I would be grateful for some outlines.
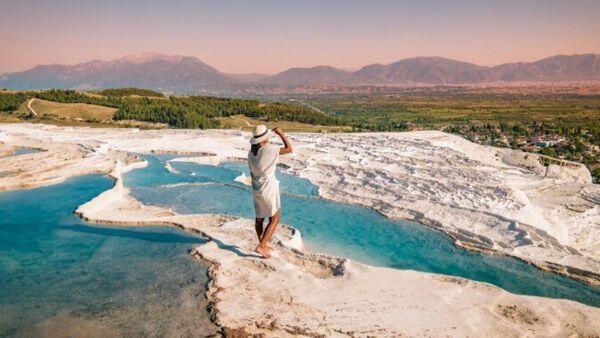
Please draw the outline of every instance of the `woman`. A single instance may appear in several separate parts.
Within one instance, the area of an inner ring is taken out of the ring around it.
[[[254,128],[252,136],[250,140],[251,146],[248,156],[248,163],[252,181],[253,195],[253,200],[256,214],[255,223],[255,227],[259,242],[255,250],[264,258],[270,258],[270,249],[268,246],[268,242],[275,230],[280,218],[280,201],[279,182],[275,176],[276,166],[280,155],[288,154],[292,152],[292,147],[287,139],[279,128],[276,128],[272,131],[279,136],[285,145],[280,147],[273,144],[269,144],[268,140],[271,134],[265,125],[259,125]],[[266,228],[263,232],[263,225],[265,218],[270,219]]]

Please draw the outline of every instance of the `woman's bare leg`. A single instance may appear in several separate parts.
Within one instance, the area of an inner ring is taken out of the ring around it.
[[[259,243],[261,241],[263,233],[263,230],[264,218],[255,218],[255,228]]]
[[[269,218],[269,222],[265,231],[264,232],[259,244],[256,249],[256,251],[266,258],[270,257],[268,245],[269,240],[273,234],[279,222],[280,218],[280,212],[278,211],[275,215]]]

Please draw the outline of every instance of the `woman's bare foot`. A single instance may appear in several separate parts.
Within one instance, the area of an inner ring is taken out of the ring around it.
[[[268,249],[267,247],[263,247],[259,245],[258,245],[255,250],[258,253],[264,258],[270,258],[270,254]]]

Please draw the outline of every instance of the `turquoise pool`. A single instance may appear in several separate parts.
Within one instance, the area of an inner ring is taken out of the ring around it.
[[[443,234],[416,223],[407,221],[392,221],[367,208],[328,201],[318,197],[318,189],[308,181],[292,176],[278,173],[282,188],[282,221],[299,229],[306,245],[312,250],[346,257],[372,265],[402,269],[410,269],[464,277],[493,284],[515,293],[573,300],[595,306],[600,306],[600,288],[592,287],[559,275],[542,271],[517,259],[476,253],[456,247]],[[146,156],[150,166],[143,169],[135,170],[125,175],[124,183],[132,188],[132,195],[144,203],[170,207],[181,213],[221,213],[253,218],[253,210],[250,190],[233,179],[243,172],[248,173],[245,164],[227,163],[215,167],[181,162],[171,162],[171,166],[179,173],[168,172],[163,166],[170,156]]]
[[[201,238],[175,229],[162,227],[107,227],[87,224],[72,214],[76,207],[112,186],[113,180],[98,176],[81,176],[53,186],[36,189],[0,193],[0,337],[75,336],[79,333],[92,331],[101,336],[185,336],[190,333],[211,335],[217,328],[209,321],[205,308],[206,269],[187,254],[189,249],[204,242]]]

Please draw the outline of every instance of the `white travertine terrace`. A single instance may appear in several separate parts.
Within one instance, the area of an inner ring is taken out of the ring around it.
[[[277,336],[298,334],[311,335],[485,335],[502,333],[506,336],[592,334],[600,331],[600,310],[570,301],[514,295],[487,284],[434,274],[370,267],[345,259],[306,253],[278,244],[275,258],[266,261],[250,256],[254,238],[249,221],[214,215],[177,215],[169,210],[145,206],[132,199],[118,179],[116,186],[80,208],[79,213],[88,220],[126,224],[171,224],[200,231],[213,240],[193,250],[195,255],[212,263],[209,295],[217,322],[224,327]],[[454,238],[458,245],[515,256],[541,266],[597,284],[600,267],[600,186],[589,183],[589,173],[583,168],[553,167],[541,172],[534,155],[473,144],[459,137],[439,132],[411,132],[376,134],[291,134],[295,154],[283,161],[287,171],[308,179],[318,186],[323,197],[342,202],[361,204],[375,209],[391,218],[413,219],[441,230]],[[18,146],[43,148],[45,152],[0,159],[0,191],[56,183],[74,175],[110,172],[119,179],[122,170],[139,165],[130,153],[179,152],[199,163],[215,164],[217,160],[244,159],[247,151],[247,135],[238,131],[158,130],[68,128],[26,124],[2,124],[0,129],[0,154]],[[289,229],[278,236],[279,242],[298,247],[299,240]]]

